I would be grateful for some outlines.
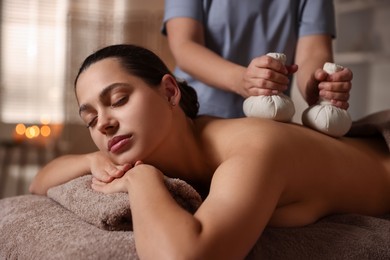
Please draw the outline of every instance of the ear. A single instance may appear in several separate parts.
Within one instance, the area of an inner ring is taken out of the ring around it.
[[[169,74],[165,74],[162,79],[161,82],[161,89],[162,93],[167,99],[169,103],[173,106],[174,106],[178,105],[181,97],[181,93],[178,85],[176,80],[173,76]]]

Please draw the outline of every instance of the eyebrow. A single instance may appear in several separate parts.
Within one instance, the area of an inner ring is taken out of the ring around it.
[[[120,87],[124,87],[124,86],[128,87],[131,85],[127,83],[114,83],[110,85],[109,85],[102,90],[99,94],[99,99],[102,100],[106,97],[115,89]],[[91,106],[88,104],[81,104],[79,110],[79,115],[81,115],[81,113],[89,109],[90,109]]]

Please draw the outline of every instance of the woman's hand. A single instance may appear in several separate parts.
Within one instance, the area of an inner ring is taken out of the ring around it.
[[[130,182],[142,182],[146,185],[152,183],[152,180],[157,180],[163,182],[163,176],[162,172],[153,166],[147,164],[143,164],[141,161],[137,161],[133,167],[126,172],[122,177],[113,179],[111,182],[105,182],[101,181],[96,178],[92,178],[92,188],[97,191],[108,194],[112,193],[123,192],[128,192],[130,187]]]
[[[352,87],[352,82],[353,74],[351,70],[345,67],[343,70],[336,72],[331,75],[327,73],[322,69],[318,69],[312,76],[308,83],[307,88],[315,89],[318,94],[318,98],[327,100],[331,101],[334,106],[344,109],[348,109],[349,105],[348,101],[350,96],[350,91]],[[318,101],[313,102],[309,102],[309,105],[314,105],[312,104]]]
[[[90,165],[90,169],[94,179],[99,180],[97,181],[107,183],[113,181],[114,179],[122,177],[131,167],[131,164],[118,165],[114,164],[105,154],[100,151],[94,153],[88,154],[87,158],[89,159]]]
[[[331,75],[327,74],[325,80],[321,82],[318,86],[319,92],[319,97],[331,101],[333,105],[343,109],[348,109],[349,105],[348,101],[350,96],[350,92],[352,85],[351,80],[352,82],[353,75],[352,71],[345,67],[342,71],[336,72]]]
[[[237,92],[245,98],[250,96],[267,95],[275,95],[287,90],[289,83],[289,76],[297,71],[298,67],[297,65],[285,66],[282,62],[275,59],[266,55],[262,55],[264,56],[257,57],[253,59],[245,71],[243,77],[243,83],[241,89]]]

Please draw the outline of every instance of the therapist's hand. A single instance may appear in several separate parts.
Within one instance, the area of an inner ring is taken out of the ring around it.
[[[349,68],[345,68],[342,70],[334,73],[330,75],[322,69],[318,69],[312,76],[308,82],[307,88],[317,89],[318,97],[327,100],[331,101],[334,106],[344,109],[349,109],[349,103],[348,103],[352,86],[353,73]],[[312,103],[308,105],[313,105]]]
[[[250,96],[267,95],[271,95],[278,94],[288,89],[289,83],[289,76],[297,71],[298,67],[297,65],[286,66],[281,62],[273,58],[266,55],[262,55],[264,56],[257,57],[252,60],[247,68],[244,73],[242,81],[241,87],[238,91],[239,94],[245,98]]]

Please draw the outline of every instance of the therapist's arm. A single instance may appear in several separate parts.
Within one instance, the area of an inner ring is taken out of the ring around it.
[[[333,62],[332,39],[330,35],[322,35],[310,35],[301,37],[298,41],[295,60],[299,67],[297,74],[297,85],[303,97],[309,105],[315,104],[318,100],[320,96],[333,102],[337,106],[346,109],[348,108],[349,93],[351,89],[352,71],[347,68],[330,76],[322,69],[325,62]]]
[[[179,17],[168,20],[166,26],[169,45],[176,62],[176,65],[196,79],[203,82],[208,85],[227,91],[233,92],[245,97],[253,95],[266,95],[285,90],[288,84],[287,69],[279,62],[265,55],[256,58],[246,67],[233,63],[223,58],[212,51],[205,47],[204,30],[203,25],[199,22],[190,18]]]

